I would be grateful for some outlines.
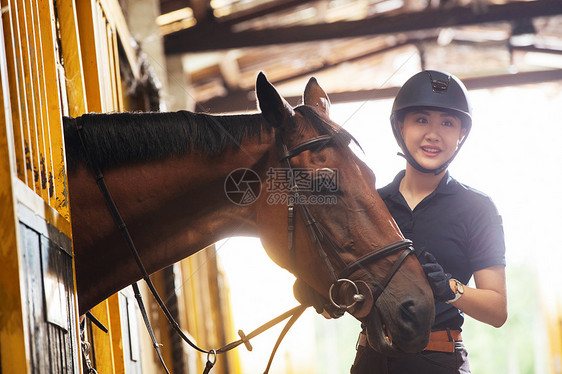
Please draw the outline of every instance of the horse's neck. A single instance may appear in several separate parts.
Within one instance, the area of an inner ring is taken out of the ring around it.
[[[196,153],[170,158],[164,161],[146,163],[111,169],[105,172],[105,181],[130,231],[147,270],[152,272],[176,262],[225,237],[239,235],[256,236],[255,212],[252,206],[237,205],[228,200],[224,188],[225,179],[234,169],[259,167],[270,155],[273,140],[271,134],[262,134],[259,144],[254,139],[243,142],[239,148],[227,150],[220,155],[211,158]],[[98,299],[100,290],[110,294],[138,279],[138,270],[128,249],[108,210],[102,195],[95,186],[95,181],[89,171],[82,167],[69,176],[70,184],[73,232],[78,267],[89,266],[77,270],[79,286],[86,290],[91,278],[100,280],[92,294],[80,297]],[[108,285],[103,286],[104,279],[115,273],[120,273],[120,283],[116,285],[114,280],[107,279]]]

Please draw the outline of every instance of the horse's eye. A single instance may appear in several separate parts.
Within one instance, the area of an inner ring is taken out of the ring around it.
[[[339,181],[338,176],[338,169],[323,168],[315,170],[313,182],[313,188],[314,192],[320,193],[324,193],[328,192],[335,193],[339,191],[338,185]]]

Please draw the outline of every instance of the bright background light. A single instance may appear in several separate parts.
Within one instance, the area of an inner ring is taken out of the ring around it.
[[[496,329],[467,318],[463,335],[469,351],[473,373],[516,373],[523,372],[546,373],[548,366],[547,356],[549,347],[543,314],[562,300],[562,290],[559,279],[562,253],[558,232],[562,227],[560,188],[562,180],[562,108],[561,85],[551,83],[538,85],[470,91],[473,108],[473,128],[466,143],[449,170],[456,179],[491,196],[503,217],[507,251],[507,271],[509,320],[502,328]],[[228,278],[234,325],[247,333],[264,322],[296,305],[292,292],[293,276],[268,259],[257,238],[231,238],[217,244],[219,260]],[[325,320],[310,309],[287,335],[278,352],[270,373],[309,373],[336,374],[349,372],[354,356],[359,323],[349,316],[336,320]],[[332,105],[332,118],[355,136],[365,151],[363,158],[377,175],[377,187],[382,187],[391,181],[399,170],[404,169],[405,161],[396,155],[398,149],[388,121],[392,100]],[[251,342],[255,350],[247,353],[242,347],[239,352],[244,373],[261,373],[265,368],[271,350],[280,331],[280,327]]]

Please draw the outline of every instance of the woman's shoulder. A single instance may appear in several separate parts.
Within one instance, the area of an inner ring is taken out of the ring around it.
[[[467,184],[462,183],[451,177],[450,176],[451,181],[448,183],[451,183],[451,187],[455,190],[455,194],[462,205],[471,210],[481,211],[485,211],[497,213],[497,209],[495,204],[490,196],[484,192],[480,190],[467,185]]]

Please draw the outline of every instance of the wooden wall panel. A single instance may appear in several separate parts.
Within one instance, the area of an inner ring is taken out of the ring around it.
[[[0,255],[0,372],[5,373],[80,373],[80,362],[77,325],[77,312],[66,183],[65,159],[62,129],[62,118],[58,55],[55,51],[55,21],[54,2],[49,0],[1,0],[2,20],[0,27],[0,62],[2,86],[2,102],[0,134],[0,234],[2,240]]]
[[[31,373],[66,373],[71,374],[79,372],[79,346],[76,339],[77,331],[74,281],[72,265],[71,246],[70,239],[49,225],[45,221],[23,205],[19,204],[18,209],[20,236],[21,240],[20,249],[22,260],[25,308],[29,313],[27,321],[30,369]]]

